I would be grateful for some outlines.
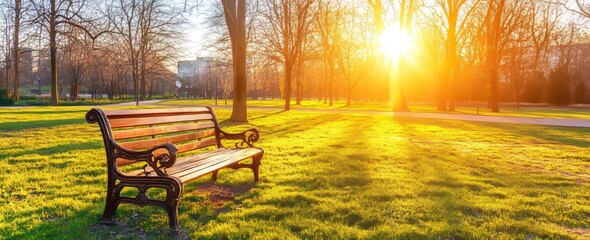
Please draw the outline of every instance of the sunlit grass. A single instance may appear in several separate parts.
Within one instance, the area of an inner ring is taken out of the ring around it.
[[[191,238],[371,238],[376,239],[409,238],[449,239],[462,238],[504,239],[525,238],[590,238],[590,188],[589,184],[590,136],[587,129],[391,117],[376,115],[292,112],[250,110],[248,125],[227,126],[229,130],[239,130],[254,126],[262,130],[259,145],[265,149],[261,174],[263,182],[253,185],[251,170],[225,170],[220,173],[218,185],[232,187],[252,186],[250,190],[223,205],[221,209],[209,203],[209,195],[195,192],[200,184],[208,181],[206,177],[187,185],[180,208],[180,220],[184,235]],[[0,238],[60,239],[169,238],[164,210],[123,205],[118,212],[116,225],[107,227],[96,224],[103,210],[106,184],[106,164],[98,126],[84,123],[84,115],[88,107],[0,109]],[[224,125],[228,125],[229,110],[218,109],[218,114]]]
[[[452,112],[442,112],[450,114],[476,114],[488,116],[503,116],[524,117],[547,118],[561,118],[590,119],[590,108],[574,107],[564,107],[550,106],[544,107],[523,105],[519,110],[514,106],[501,106],[501,112],[497,113],[493,112],[485,107],[485,103],[480,103],[479,107],[473,103],[468,103],[456,107],[456,111]],[[350,107],[346,107],[346,100],[333,101],[333,107],[323,101],[313,100],[303,100],[300,105],[292,105],[291,109],[319,109],[342,110],[384,111],[391,111],[390,102],[360,101],[353,101]],[[166,100],[161,104],[182,105],[215,106],[215,100],[207,99],[186,99],[184,100]],[[259,107],[276,107],[280,108],[284,107],[284,100],[280,99],[274,99],[272,100],[248,100],[248,106]],[[412,112],[437,112],[435,103],[410,103],[409,107]],[[225,106],[224,100],[218,100],[218,106]],[[232,106],[232,101],[228,99],[228,106]]]

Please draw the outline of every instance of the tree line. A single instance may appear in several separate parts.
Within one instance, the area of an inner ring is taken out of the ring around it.
[[[51,87],[51,104],[58,105],[60,89],[68,89],[70,98],[76,99],[82,86],[95,95],[107,94],[110,99],[132,94],[137,101],[152,97],[166,87],[172,89],[176,79],[169,66],[174,66],[192,8],[198,6],[207,17],[203,24],[208,32],[207,52],[221,61],[234,63],[225,67],[233,73],[233,100],[243,102],[238,108],[245,109],[245,99],[270,96],[279,92],[285,100],[285,110],[307,98],[313,98],[332,106],[335,100],[346,99],[348,106],[354,101],[392,101],[393,111],[407,111],[407,101],[437,101],[437,109],[453,111],[458,102],[466,100],[487,101],[492,111],[499,111],[499,101],[530,102],[548,102],[566,104],[588,101],[587,71],[584,67],[590,62],[589,36],[586,24],[590,19],[590,6],[582,1],[450,0],[366,0],[362,1],[328,0],[175,1],[151,0],[1,0],[1,43],[0,83],[7,94],[18,100],[21,78],[42,80],[46,77]],[[389,44],[381,38],[391,28],[412,36],[411,48],[396,58],[394,65],[381,49]],[[35,62],[24,64],[23,56],[30,56]]]
[[[338,98],[347,100],[347,106],[353,101],[376,100],[392,100],[394,111],[407,111],[407,99],[418,101],[437,101],[437,110],[454,111],[458,102],[468,100],[488,102],[488,107],[495,112],[499,111],[500,101],[515,102],[518,107],[523,102],[545,102],[560,104],[588,102],[590,74],[584,67],[590,63],[590,40],[587,27],[590,5],[581,1],[456,0],[437,0],[431,1],[409,0],[392,1],[380,0],[350,1],[340,0],[254,0],[248,2],[246,21],[248,76],[250,96],[272,93],[269,82],[261,72],[281,72],[280,83],[286,111],[290,108],[292,97],[297,105],[305,98],[314,98],[331,105]],[[412,49],[401,55],[393,67],[379,49],[385,43],[379,40],[388,28],[396,28],[412,36]],[[230,41],[225,32],[219,30],[223,9],[214,3],[207,19],[212,36],[217,36],[211,42],[212,53],[227,57]]]
[[[0,86],[15,100],[19,100],[19,88],[22,84],[21,78],[25,77],[29,85],[35,82],[40,85],[50,84],[50,105],[59,105],[59,96],[65,96],[64,88],[69,90],[68,96],[73,100],[77,100],[82,86],[94,96],[99,97],[105,94],[111,99],[129,95],[134,95],[138,101],[162,92],[163,88],[174,83],[175,75],[168,67],[175,59],[182,36],[182,31],[186,24],[187,5],[179,5],[169,1],[157,0],[111,0],[105,1],[87,0],[4,0],[0,4],[2,38],[0,48],[3,60],[0,65]]]

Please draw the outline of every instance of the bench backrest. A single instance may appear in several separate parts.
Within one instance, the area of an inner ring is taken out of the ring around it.
[[[160,109],[124,110],[109,110],[103,111],[99,109],[92,109],[87,116],[87,122],[94,122],[89,119],[91,112],[95,114],[101,127],[106,147],[108,140],[112,140],[122,147],[133,150],[145,150],[167,142],[172,143],[178,148],[178,152],[185,152],[211,146],[215,146],[220,147],[219,136],[219,127],[215,114],[211,108],[207,107],[197,107],[195,108]],[[117,159],[117,166],[126,165],[134,162],[123,159]]]

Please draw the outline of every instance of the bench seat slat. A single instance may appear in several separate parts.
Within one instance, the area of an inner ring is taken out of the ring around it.
[[[178,159],[176,164],[173,167],[166,169],[167,173],[172,176],[178,177],[182,182],[186,182],[232,164],[261,153],[262,151],[256,148],[238,149],[230,149],[220,148],[212,151],[199,154]],[[128,173],[128,175],[138,175],[143,173],[143,170],[138,170]],[[148,171],[152,172],[153,170]]]
[[[241,150],[240,154],[225,157],[224,158],[225,154],[217,155],[211,161],[205,160],[208,164],[203,164],[198,167],[192,168],[190,169],[190,173],[184,171],[180,173],[173,174],[173,176],[178,177],[182,182],[186,182],[214,171],[253,156],[262,152],[261,150],[254,148],[250,148],[248,149],[239,149]]]
[[[130,149],[136,150],[143,149],[147,149],[157,145],[163,144],[168,142],[171,143],[175,143],[187,141],[204,138],[208,137],[215,136],[215,130],[207,130],[205,131],[194,132],[190,133],[177,135],[144,140],[134,141],[130,142],[120,143],[120,146]],[[194,143],[205,142],[203,141],[198,141]]]
[[[172,133],[194,130],[197,130],[207,128],[211,128],[215,127],[214,122],[210,121],[211,122],[202,122],[189,124],[179,125],[162,126],[156,127],[136,129],[125,130],[113,131],[113,138],[116,140],[128,139],[142,137],[157,135]]]
[[[204,113],[200,114],[196,114],[175,116],[152,117],[132,118],[120,118],[108,120],[112,128],[116,128],[131,127],[140,126],[161,124],[183,122],[190,121],[209,120],[213,120],[213,115],[209,113]]]
[[[176,176],[181,176],[190,174],[193,169],[197,169],[201,167],[205,164],[209,162],[216,162],[221,160],[219,159],[237,159],[241,156],[245,156],[244,158],[251,157],[254,153],[242,150],[227,150],[220,153],[202,158],[192,158],[188,159],[184,162],[182,164],[176,165],[169,169],[168,172]]]

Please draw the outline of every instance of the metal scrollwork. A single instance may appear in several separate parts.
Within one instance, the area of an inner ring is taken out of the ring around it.
[[[259,130],[255,128],[252,128],[241,133],[235,134],[228,133],[223,131],[221,131],[221,138],[224,139],[242,140],[242,142],[239,142],[235,144],[236,149],[237,148],[246,147],[246,146],[250,147],[254,147],[254,143],[258,141],[259,139]]]
[[[165,169],[174,165],[176,158],[176,154],[177,148],[173,145],[169,143],[164,144],[160,145],[146,151],[133,151],[125,149],[115,144],[114,143],[115,151],[115,158],[121,158],[139,161],[143,161],[148,164],[144,167],[144,172],[146,176],[150,176],[150,171],[147,170],[148,165],[158,176],[168,176]],[[154,151],[159,149],[166,149],[169,153],[164,153],[154,156]]]

